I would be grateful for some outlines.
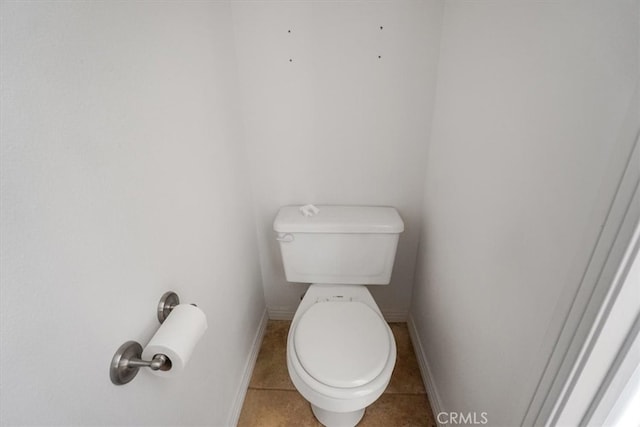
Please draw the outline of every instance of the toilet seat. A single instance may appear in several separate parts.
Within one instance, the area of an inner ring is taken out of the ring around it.
[[[315,380],[330,387],[345,388],[359,387],[372,381],[379,376],[387,364],[391,345],[388,327],[380,315],[364,303],[357,301],[326,301],[316,303],[303,313],[298,322],[293,337],[293,346],[301,366]]]

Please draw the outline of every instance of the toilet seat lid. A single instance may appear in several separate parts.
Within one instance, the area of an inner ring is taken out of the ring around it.
[[[379,314],[362,302],[321,302],[313,305],[304,313],[298,322],[294,335],[294,347],[299,361],[306,372],[318,381],[332,387],[347,388],[357,387],[371,382],[382,372],[389,356],[390,344],[387,326]]]

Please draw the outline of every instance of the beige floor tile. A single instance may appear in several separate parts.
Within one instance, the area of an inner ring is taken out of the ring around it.
[[[321,427],[320,423],[314,418],[309,403],[295,391],[281,390],[257,390],[249,389],[245,401],[239,421],[238,427],[270,426],[277,427]],[[375,403],[367,408],[365,415],[357,427],[435,427],[426,395],[422,394],[383,394]]]
[[[388,387],[384,393],[426,393],[413,347],[411,343],[406,323],[389,323],[395,338],[397,349],[397,358],[395,367]]]
[[[269,320],[267,328],[255,366],[249,388],[266,389],[295,390],[288,373],[286,363],[286,357],[287,335],[291,321],[283,321]]]
[[[436,424],[433,419],[432,412],[429,405],[426,394],[393,394],[385,393],[379,399],[366,409],[365,414],[358,427],[411,427],[416,426],[435,427]]]
[[[295,389],[289,377],[286,366],[286,342],[290,321],[269,321],[240,417],[239,426],[244,427],[255,426],[292,427],[321,426],[314,417],[309,404]],[[396,364],[389,386],[383,395],[367,409],[365,416],[358,426],[369,427],[435,426],[413,348],[410,341],[407,326],[403,323],[390,323],[395,338],[398,352]]]
[[[259,390],[249,389],[247,393],[239,421],[238,427],[253,427],[257,426],[280,427],[323,427],[314,417],[309,404],[300,394],[295,391],[281,390]]]

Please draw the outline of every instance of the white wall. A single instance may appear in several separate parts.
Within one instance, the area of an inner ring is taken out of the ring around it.
[[[632,117],[638,130],[638,99],[631,99],[638,81],[638,3],[634,1],[598,2],[518,2],[506,1],[482,2],[448,1],[445,7],[433,129],[428,157],[422,237],[411,315],[431,373],[432,384],[437,391],[436,406],[445,411],[488,411],[489,425],[519,425],[571,301],[566,296],[575,293],[606,212],[632,141],[617,140],[625,116]]]
[[[230,6],[219,2],[2,2],[1,207],[1,380],[0,425],[227,425],[264,306],[248,180],[242,144]],[[128,385],[116,387],[109,381],[108,368],[113,353],[125,340],[136,339],[145,345],[158,326],[154,307],[165,290],[175,289],[185,302],[196,302],[208,315],[209,327],[183,376],[171,381],[142,372]]]
[[[270,316],[286,318],[293,315],[305,286],[286,282],[272,224],[279,207],[288,204],[351,204],[396,206],[405,222],[406,229],[401,237],[391,286],[370,288],[387,318],[404,319],[410,302],[420,222],[425,157],[432,113],[434,82],[442,1],[332,2],[307,2],[238,2],[233,5],[240,80],[243,88],[243,112],[252,177],[265,296]]]
[[[440,409],[488,411],[491,425],[518,424],[567,309],[565,296],[575,290],[606,209],[626,145],[615,138],[630,107],[638,73],[638,5],[637,1],[593,2],[447,1],[440,44],[443,2],[241,2],[67,3],[2,2],[1,170],[0,425],[226,425],[233,417],[232,409],[264,305],[261,279],[271,316],[292,316],[304,287],[286,283],[271,224],[279,206],[298,202],[395,205],[406,221],[391,286],[371,289],[387,317],[402,318],[410,305],[416,254],[418,261],[411,315],[431,370]],[[115,349],[128,338],[145,343],[158,327],[154,312],[158,297],[167,289],[176,289],[184,300],[196,302],[208,315],[210,327],[183,377],[169,382],[143,372],[130,384],[119,388],[109,383],[107,367]]]

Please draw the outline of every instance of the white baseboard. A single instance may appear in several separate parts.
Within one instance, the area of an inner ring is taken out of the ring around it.
[[[411,341],[412,342],[421,373],[421,375],[427,391],[427,395],[432,409],[435,420],[439,427],[443,427],[443,424],[439,423],[437,418],[437,414],[443,411],[443,407],[433,379],[433,376],[430,368],[415,324],[410,312],[407,319],[408,329]]]
[[[268,313],[269,319],[274,320],[292,320],[295,313],[295,308],[294,310],[283,308],[268,308]],[[406,311],[390,311],[381,309],[384,319],[388,322],[407,322],[407,317],[408,315]]]
[[[295,309],[291,310],[292,309],[280,308],[267,308],[268,314],[268,318],[271,320],[292,320],[295,313]]]
[[[384,319],[388,322],[407,322],[407,317],[408,315],[406,311],[392,311],[381,309]]]
[[[269,318],[267,310],[265,309],[259,324],[251,347],[249,356],[245,365],[242,380],[233,403],[229,419],[228,426],[237,426],[243,405],[258,355],[266,329]]]

